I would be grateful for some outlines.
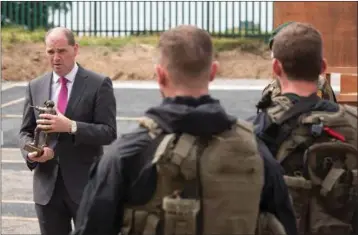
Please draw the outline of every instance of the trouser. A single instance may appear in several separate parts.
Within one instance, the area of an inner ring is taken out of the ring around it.
[[[36,212],[39,222],[40,230],[42,235],[68,235],[72,230],[71,220],[76,221],[76,213],[79,205],[72,200],[69,195],[65,187],[61,173],[60,168],[59,170],[58,177],[56,183],[54,191],[52,197],[47,205],[43,205],[35,204],[35,208]]]

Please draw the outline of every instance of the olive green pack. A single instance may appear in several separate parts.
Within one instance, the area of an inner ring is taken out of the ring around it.
[[[314,235],[318,234],[333,235],[337,234],[344,235],[351,233],[351,222],[354,210],[357,204],[357,178],[358,161],[357,140],[357,108],[346,105],[339,105],[339,112],[332,112],[314,111],[299,115],[289,135],[281,144],[275,157],[281,163],[285,172],[285,179],[290,191],[296,215],[299,233]],[[277,121],[293,106],[288,98],[283,96],[274,97],[272,106],[266,110],[272,121]],[[339,134],[337,138],[328,133]],[[318,129],[323,130],[319,135]],[[345,141],[339,140],[344,137]]]
[[[139,123],[147,128],[150,136],[154,139],[161,135],[164,136],[155,152],[152,163],[157,167],[157,187],[152,199],[144,205],[126,205],[122,234],[149,235],[164,235],[229,234],[235,235],[244,234],[270,234],[264,232],[271,231],[285,235],[283,227],[272,214],[259,214],[260,197],[264,181],[264,170],[263,161],[259,154],[252,126],[244,121],[239,121],[229,130],[217,135],[204,138],[195,137],[186,133],[178,134],[164,134],[157,124],[152,119],[145,117]]]

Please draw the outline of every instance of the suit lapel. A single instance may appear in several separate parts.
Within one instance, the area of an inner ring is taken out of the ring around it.
[[[72,116],[74,111],[82,96],[82,94],[86,87],[86,84],[87,74],[86,74],[84,69],[80,66],[79,65],[78,71],[76,75],[69,99],[66,109],[65,114],[65,116],[70,117]]]
[[[51,99],[51,92],[52,76],[52,72],[48,72],[44,77],[44,79],[42,79],[41,78],[40,83],[37,87],[38,87],[36,99],[36,103],[35,105],[43,106],[44,102]]]

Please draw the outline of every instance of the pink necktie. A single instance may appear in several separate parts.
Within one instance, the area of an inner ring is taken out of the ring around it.
[[[61,88],[58,97],[58,103],[57,101],[58,110],[63,114],[64,114],[66,109],[67,103],[68,92],[67,85],[67,79],[63,77],[60,78]]]

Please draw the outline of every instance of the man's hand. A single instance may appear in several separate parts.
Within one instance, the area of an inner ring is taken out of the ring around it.
[[[54,153],[52,149],[47,147],[44,147],[44,151],[42,155],[38,157],[37,154],[37,152],[34,152],[28,153],[28,157],[31,161],[43,163],[54,158]]]
[[[37,127],[47,133],[56,132],[70,132],[71,130],[71,120],[64,116],[64,115],[57,111],[57,115],[46,114],[42,114],[38,115],[42,118],[37,120]]]

